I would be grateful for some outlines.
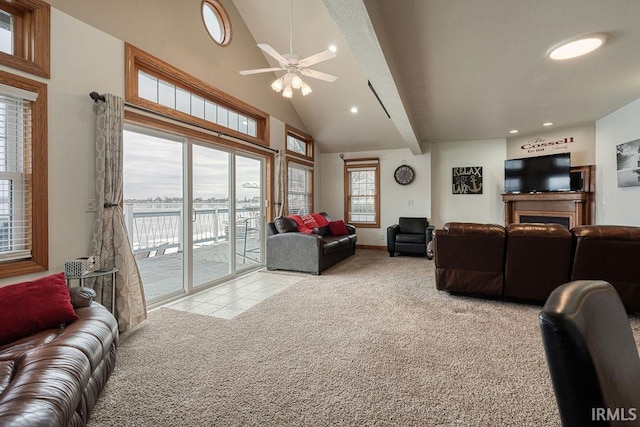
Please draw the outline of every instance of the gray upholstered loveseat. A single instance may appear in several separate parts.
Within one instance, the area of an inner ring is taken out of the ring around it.
[[[355,227],[345,223],[346,234],[332,235],[330,225],[334,224],[325,212],[319,214],[332,224],[321,226],[305,232],[300,231],[297,223],[290,217],[278,217],[272,222],[267,224],[267,270],[284,270],[306,272],[318,275],[323,271],[340,261],[355,253],[357,237]]]

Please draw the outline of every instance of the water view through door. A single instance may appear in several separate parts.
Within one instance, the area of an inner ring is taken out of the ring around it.
[[[264,181],[264,159],[209,145],[197,144],[187,139],[136,128],[125,130],[124,149],[124,207],[127,230],[141,274],[147,300],[150,305],[186,294],[222,281],[238,273],[263,265]]]
[[[263,225],[264,221],[262,185],[262,160],[238,155],[235,158],[236,193],[235,228],[236,270],[240,271],[252,268],[262,263]]]

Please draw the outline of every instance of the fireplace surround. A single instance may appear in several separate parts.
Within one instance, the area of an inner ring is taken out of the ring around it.
[[[505,225],[516,223],[558,223],[570,229],[582,225],[589,225],[594,223],[595,203],[595,193],[594,166],[583,166],[579,167],[572,167],[572,173],[580,175],[582,186],[576,191],[533,193],[503,194],[502,198],[505,205]]]

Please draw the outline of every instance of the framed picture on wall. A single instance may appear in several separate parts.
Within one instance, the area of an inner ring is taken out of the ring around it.
[[[482,194],[483,180],[483,170],[482,166],[475,166],[471,167],[452,167],[452,194]]]
[[[617,177],[618,187],[640,186],[640,139],[621,144],[616,146]]]

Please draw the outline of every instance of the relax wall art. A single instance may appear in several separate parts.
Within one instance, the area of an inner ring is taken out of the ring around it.
[[[472,167],[456,167],[452,168],[452,194],[482,194],[483,178],[483,168],[480,166],[474,166]]]

